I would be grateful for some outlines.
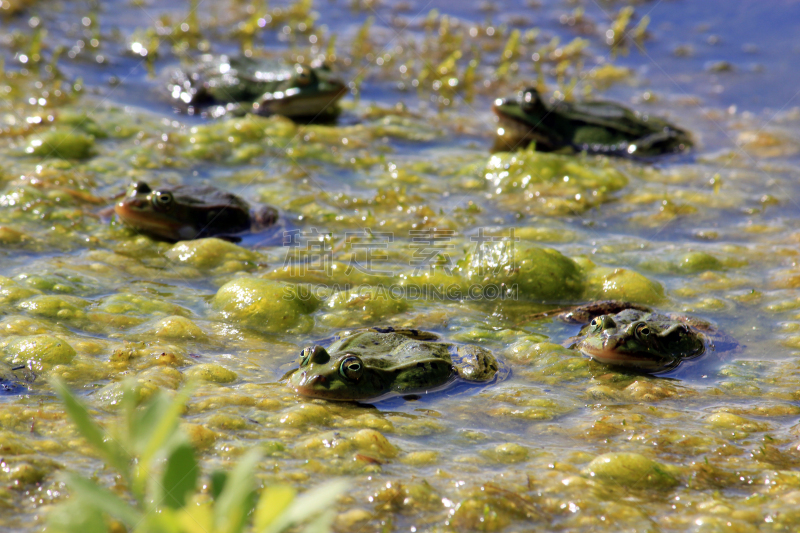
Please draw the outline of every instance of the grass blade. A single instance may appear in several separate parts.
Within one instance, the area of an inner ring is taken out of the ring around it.
[[[194,454],[194,448],[188,443],[184,443],[174,448],[168,458],[162,478],[163,503],[170,508],[179,509],[185,506],[187,498],[195,489],[198,476],[198,464]]]
[[[111,492],[102,488],[90,481],[76,474],[68,473],[64,476],[68,485],[74,493],[75,497],[88,503],[92,506],[113,517],[118,519],[130,527],[134,526],[141,520],[142,516],[139,511]]]
[[[85,405],[77,399],[60,379],[53,379],[51,383],[56,392],[62,400],[69,416],[82,436],[104,456],[102,457],[119,472],[125,476],[129,474],[129,465],[130,457],[114,440],[106,440],[106,432],[92,420]]]

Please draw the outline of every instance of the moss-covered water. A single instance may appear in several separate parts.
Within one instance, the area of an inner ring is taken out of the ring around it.
[[[115,478],[71,428],[45,377],[60,375],[107,421],[120,401],[122,378],[136,377],[145,396],[159,389],[172,392],[193,375],[203,381],[183,420],[208,465],[230,465],[247,449],[260,445],[269,457],[257,471],[261,480],[307,487],[329,477],[348,476],[356,487],[341,501],[336,524],[340,531],[515,531],[519,530],[790,531],[800,528],[800,311],[797,210],[800,115],[785,86],[796,86],[772,34],[743,34],[740,17],[678,2],[638,5],[550,2],[451,8],[411,3],[379,7],[370,2],[276,5],[238,1],[171,6],[133,2],[38,2],[32,5],[0,0],[4,65],[0,81],[0,357],[10,365],[25,364],[39,375],[28,394],[0,398],[0,529],[37,531],[52,505],[66,496],[56,472],[69,468],[113,486]],[[279,381],[305,347],[344,329],[372,325],[416,327],[491,349],[509,371],[488,387],[458,387],[410,401],[395,399],[372,406],[304,400]],[[231,52],[239,49],[305,62],[323,55],[352,89],[336,125],[301,125],[280,117],[205,118],[174,114],[162,95],[160,72],[204,51]],[[612,98],[670,119],[693,133],[698,146],[693,153],[650,162],[530,152],[490,154],[494,131],[490,102],[536,81],[551,94]],[[565,303],[624,298],[713,320],[736,345],[731,350],[708,354],[660,377],[627,374],[602,366],[560,345],[579,328],[539,316]],[[163,243],[130,230],[103,212],[133,179],[155,184],[210,184],[282,210],[282,224],[234,243],[216,239]],[[785,28],[767,12],[753,11],[753,19]]]

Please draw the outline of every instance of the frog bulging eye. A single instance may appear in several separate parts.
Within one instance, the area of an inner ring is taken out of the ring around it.
[[[312,80],[312,75],[310,70],[306,67],[302,67],[298,66],[297,70],[297,74],[295,78],[297,84],[301,86],[307,86]]]
[[[538,91],[534,88],[528,88],[523,90],[520,96],[520,106],[523,111],[527,113],[533,113],[540,101],[540,97]]]
[[[311,363],[324,364],[330,360],[330,356],[322,346],[316,345],[314,346],[305,348],[300,353],[300,366],[305,366]]]
[[[636,325],[634,331],[635,335],[639,338],[644,338],[648,337],[651,333],[651,329],[644,323],[640,323]]]
[[[598,332],[605,329],[611,329],[616,327],[616,324],[610,315],[602,315],[596,317],[590,322],[590,326],[594,328]]]
[[[360,358],[351,355],[346,357],[341,361],[339,370],[341,375],[346,379],[352,381],[357,381],[363,373],[364,369],[364,365]]]
[[[169,209],[172,205],[174,199],[172,193],[168,192],[155,192],[152,197],[152,202],[155,207],[162,209]]]
[[[151,192],[151,189],[146,182],[135,182],[130,185],[129,190],[129,196],[136,196],[140,194],[146,194]]]

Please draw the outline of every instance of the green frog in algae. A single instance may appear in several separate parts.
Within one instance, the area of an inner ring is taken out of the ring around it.
[[[560,313],[558,317],[566,322],[586,324],[577,336],[569,340],[570,347],[580,350],[584,354],[602,363],[653,373],[670,371],[675,368],[683,361],[694,359],[715,348],[715,339],[723,340],[712,323],[699,318],[673,313],[662,313],[638,304],[610,300],[597,302]]]
[[[636,113],[616,103],[600,101],[574,103],[560,102],[547,106],[536,89],[527,87],[516,99],[496,99],[493,109],[499,120],[495,149],[500,150],[512,150],[525,147],[534,141],[536,150],[545,152],[565,150],[569,151],[645,157],[686,150],[693,145],[687,132],[658,117]]]
[[[237,234],[249,231],[257,231],[273,224],[277,221],[278,213],[275,208],[266,205],[252,210],[248,203],[235,195],[209,186],[182,186],[153,189],[145,182],[135,182],[130,186],[126,195],[115,204],[114,210],[123,223],[137,230],[168,241],[188,240],[205,237],[218,236],[229,238]]]
[[[325,65],[314,68],[298,64],[289,65],[271,60],[242,57],[216,56],[205,53],[192,68],[173,72],[168,89],[175,103],[193,113],[197,108],[216,105],[220,106],[211,113],[217,117],[227,112],[250,112],[263,116],[277,114],[296,119],[332,119],[338,114],[337,101],[347,93],[347,87],[335,77]]]
[[[288,376],[288,385],[303,396],[333,400],[374,401],[394,395],[410,395],[444,389],[459,379],[471,382],[488,382],[496,376],[499,370],[497,360],[489,351],[477,346],[444,342],[436,334],[412,329],[397,329],[389,327],[376,327],[343,335],[326,349],[318,345],[306,348],[301,352],[300,367]]]
[[[4,363],[0,363],[0,396],[5,395],[24,393],[27,388],[27,385],[31,383],[36,379],[36,375],[24,365],[16,366],[12,367]]]

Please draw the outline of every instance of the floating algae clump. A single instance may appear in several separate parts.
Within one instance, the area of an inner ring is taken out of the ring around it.
[[[498,202],[508,209],[551,215],[569,215],[582,212],[609,200],[612,193],[626,187],[628,179],[605,158],[575,157],[526,150],[513,153],[496,153],[489,160],[484,170],[484,177],[490,186],[492,193],[498,195]]]
[[[576,262],[553,249],[534,246],[526,246],[509,241],[501,241],[479,247],[475,252],[465,258],[461,271],[462,276],[468,280],[470,285],[478,286],[487,297],[491,296],[488,292],[499,288],[510,297],[515,290],[520,298],[539,300],[562,300],[576,298],[583,290],[583,282],[581,270]]]
[[[586,472],[591,476],[603,481],[635,489],[668,489],[680,483],[667,467],[640,454],[616,452],[603,454],[592,460],[586,468]]]
[[[588,299],[599,300],[619,300],[649,304],[659,302],[664,299],[664,288],[659,282],[651,280],[637,272],[623,268],[596,267],[588,272],[584,297]]]
[[[66,129],[54,129],[31,138],[29,145],[26,149],[26,153],[41,157],[55,157],[65,159],[86,159],[94,155],[95,151],[94,137],[74,130]]]
[[[213,298],[212,305],[225,319],[267,333],[277,333],[289,331],[305,331],[313,325],[312,319],[307,315],[315,309],[319,303],[309,295],[309,298],[300,298],[295,286],[270,280],[243,277],[232,280],[221,287]]]
[[[59,338],[47,335],[36,335],[16,338],[6,345],[4,349],[6,362],[13,365],[19,365],[23,364],[36,371],[44,370],[54,365],[70,363],[76,355],[74,348]]]
[[[238,375],[234,372],[219,365],[214,363],[197,364],[186,371],[186,375],[208,381],[218,383],[230,383],[238,379]]]
[[[217,269],[228,272],[251,269],[259,258],[258,254],[235,244],[218,238],[206,238],[179,242],[164,254],[171,260],[187,264],[200,269]]]

